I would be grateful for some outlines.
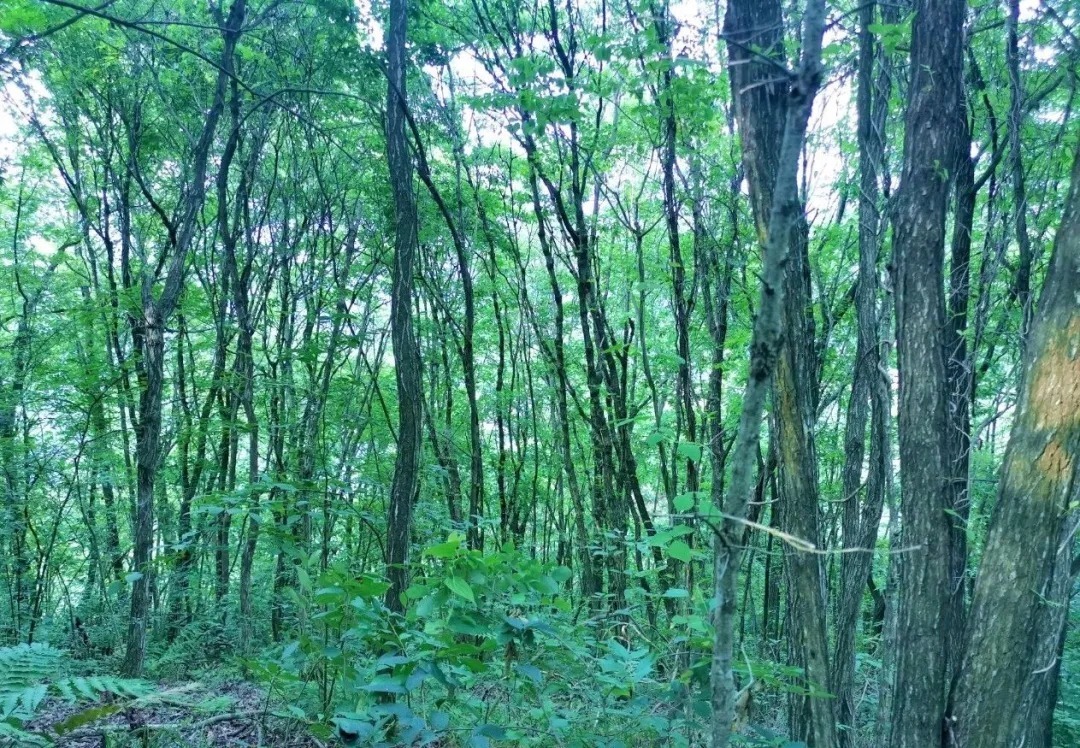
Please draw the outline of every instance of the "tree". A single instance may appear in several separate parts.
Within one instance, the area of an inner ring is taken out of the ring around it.
[[[998,746],[1003,735],[1012,735],[1024,693],[1014,685],[1027,682],[1028,673],[1044,665],[1034,660],[1040,618],[1047,615],[1046,605],[1039,594],[1055,569],[1057,556],[1072,544],[1062,535],[1080,474],[1080,303],[1076,291],[1080,286],[1080,152],[1074,160],[1071,185],[1057,233],[1045,283],[1031,327],[1023,369],[1019,401],[1002,472],[1002,476],[972,600],[967,647],[954,692],[947,730],[950,746]]]
[[[735,446],[731,487],[723,506],[723,524],[714,541],[715,628],[716,632],[711,668],[713,746],[727,746],[735,713],[735,686],[732,668],[734,641],[733,630],[742,527],[750,497],[753,465],[767,390],[783,356],[784,337],[792,332],[785,326],[784,301],[791,278],[789,259],[801,212],[796,182],[799,159],[814,98],[821,77],[820,60],[825,11],[824,2],[810,2],[803,20],[803,48],[800,66],[786,94],[792,98],[785,113],[779,152],[770,181],[775,185],[768,201],[762,200],[759,217],[768,206],[769,218],[760,233],[766,238],[759,309],[750,345],[751,363]],[[733,47],[742,48],[750,42],[738,36],[759,27],[750,4],[733,3],[729,8],[730,35],[734,37]],[[835,743],[834,721],[819,705],[814,709],[813,734],[822,746]],[[828,682],[823,638],[820,649],[809,652],[808,675],[811,681]],[[757,126],[774,125],[747,118],[745,140],[751,149],[759,149]],[[774,67],[775,63],[754,62],[745,67]],[[814,629],[802,629],[800,636],[815,635]],[[751,159],[748,171],[763,167]]]
[[[781,528],[815,547],[819,542],[819,509],[817,463],[813,424],[816,417],[817,363],[810,295],[808,232],[805,216],[798,203],[797,170],[780,162],[790,129],[789,115],[801,102],[792,102],[782,53],[784,33],[782,9],[780,2],[730,2],[725,22],[735,114],[740,130],[744,161],[759,236],[774,242],[772,216],[779,204],[790,213],[790,224],[780,225],[782,239],[791,243],[780,266],[783,280],[782,332],[772,392],[774,422],[779,453]],[[788,576],[790,625],[795,635],[790,641],[791,657],[805,670],[807,693],[830,691],[823,571],[820,557],[785,546],[785,559]],[[820,746],[836,745],[835,719],[831,702],[811,695],[791,711],[793,733]],[[808,10],[804,19],[804,35],[816,33],[806,23],[815,16]]]
[[[949,620],[945,614],[950,582],[946,560],[949,554],[946,442],[946,378],[943,334],[945,319],[943,274],[946,214],[960,110],[963,3],[951,0],[944,2],[915,2],[912,36],[911,75],[905,119],[904,162],[893,222],[899,397],[898,415],[902,526],[902,543],[913,548],[900,559],[895,702],[892,715],[890,745],[896,747],[940,745],[946,686],[946,642]]]
[[[393,0],[390,6],[386,38],[388,91],[387,98],[387,155],[394,205],[394,254],[392,263],[391,330],[398,404],[397,447],[389,505],[386,557],[387,575],[391,582],[386,594],[386,604],[392,610],[403,610],[402,596],[407,585],[407,563],[411,538],[413,507],[417,493],[422,441],[422,400],[419,348],[415,338],[412,312],[418,216],[413,188],[413,168],[406,135],[407,100],[405,47],[407,36],[407,3],[403,0]]]

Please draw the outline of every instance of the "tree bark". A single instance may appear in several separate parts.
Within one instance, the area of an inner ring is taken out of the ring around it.
[[[974,594],[970,616],[968,645],[953,698],[955,704],[950,723],[951,744],[968,748],[999,746],[1003,735],[1011,735],[1023,696],[1021,685],[1042,663],[1032,662],[1043,606],[1041,595],[1059,553],[1064,523],[1080,472],[1080,295],[1080,157],[1078,153],[1072,171],[1072,183],[1058,231],[1038,310],[1034,317],[1026,350],[1019,401]]]
[[[750,344],[750,368],[733,455],[731,489],[724,501],[722,522],[714,539],[714,615],[715,639],[710,672],[713,711],[711,729],[713,748],[724,748],[730,740],[735,712],[735,687],[733,667],[734,631],[738,587],[737,580],[744,534],[743,523],[754,487],[753,470],[759,444],[759,432],[768,390],[781,353],[784,318],[785,273],[791,245],[791,236],[803,212],[797,190],[798,167],[812,104],[821,79],[820,61],[825,19],[824,0],[811,0],[807,5],[803,20],[802,61],[783,94],[789,97],[773,180],[778,188],[771,194],[768,223],[760,216],[761,236],[765,245],[760,298]],[[736,37],[732,45],[732,72],[755,67],[757,75],[776,74],[775,66],[745,57],[745,38]],[[754,28],[755,3],[742,0],[728,6],[734,30],[744,37]],[[822,723],[814,725],[819,748],[836,744],[830,707],[818,711]],[[753,132],[742,132],[743,142],[753,148]],[[751,158],[747,168],[758,168]]]
[[[943,286],[945,225],[961,101],[963,0],[920,0],[915,3],[908,110],[906,114],[903,170],[893,223],[899,377],[899,443],[903,545],[913,548],[901,556],[898,607],[896,676],[890,742],[892,748],[926,748],[941,744],[946,674],[949,534],[946,420],[947,383],[944,356],[945,303]]]
[[[387,153],[394,207],[394,248],[391,295],[391,334],[398,402],[398,439],[387,521],[387,576],[390,582],[385,599],[388,609],[399,612],[404,610],[402,596],[408,584],[407,566],[414,504],[418,490],[422,440],[422,395],[419,347],[415,335],[412,310],[414,281],[413,276],[418,240],[418,218],[413,183],[414,170],[406,137],[406,76],[407,0],[391,0],[386,37],[388,87],[387,104]]]

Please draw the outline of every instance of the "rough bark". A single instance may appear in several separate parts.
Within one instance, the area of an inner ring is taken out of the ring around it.
[[[422,395],[419,348],[413,327],[412,299],[414,284],[413,273],[418,240],[418,218],[413,183],[413,167],[406,136],[406,76],[407,0],[391,0],[386,37],[388,90],[387,103],[387,152],[394,208],[394,248],[391,295],[391,336],[398,401],[398,439],[387,521],[387,575],[391,585],[386,594],[386,606],[394,611],[403,611],[402,597],[408,582],[407,566],[414,504],[418,488],[421,453]]]
[[[1064,645],[1068,627],[1071,600],[1076,580],[1075,571],[1072,567],[1074,540],[1077,520],[1074,515],[1066,525],[1061,537],[1051,573],[1040,593],[1041,610],[1038,614],[1037,630],[1033,632],[1033,647],[1029,673],[1022,689],[1023,697],[1019,714],[1022,716],[1016,720],[1012,744],[1026,748],[1052,748],[1054,712],[1057,705]],[[1073,487],[1075,497],[1080,499],[1080,484]]]
[[[1019,687],[1040,664],[1032,662],[1043,606],[1041,594],[1055,565],[1069,504],[1080,476],[1080,295],[1080,160],[1075,159],[1072,183],[1056,238],[1045,284],[1026,348],[1019,401],[972,602],[968,644],[955,691],[949,733],[953,745],[976,748],[1000,745],[1002,735],[1010,735],[1024,694]]]
[[[963,0],[921,0],[915,3],[908,103],[905,122],[904,164],[893,222],[899,385],[899,442],[903,545],[912,549],[901,556],[896,649],[896,672],[890,743],[893,748],[926,748],[940,744],[945,706],[949,542],[946,428],[947,387],[944,354],[944,252],[946,215],[961,98]]]
[[[780,357],[784,330],[783,307],[791,236],[802,214],[796,177],[810,113],[821,76],[820,63],[826,4],[821,0],[812,0],[806,7],[803,22],[802,60],[798,70],[780,90],[789,98],[773,181],[778,185],[771,197],[767,222],[759,218],[764,249],[760,300],[750,343],[750,366],[738,431],[733,449],[731,488],[724,501],[722,525],[714,538],[714,614],[715,638],[710,677],[713,710],[711,730],[713,748],[725,747],[730,740],[735,712],[735,689],[733,661],[738,572],[744,533],[743,523],[754,487],[753,469],[759,444],[759,433],[767,394]],[[741,39],[732,44],[734,70],[754,68],[757,75],[777,74],[774,65],[745,57]],[[729,5],[735,30],[745,36],[749,29],[760,27],[752,22],[755,3],[739,2]],[[817,711],[821,717],[819,746],[835,745],[831,708]],[[743,142],[753,146],[752,132],[742,132]]]

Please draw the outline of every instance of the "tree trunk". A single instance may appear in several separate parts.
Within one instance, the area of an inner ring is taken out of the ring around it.
[[[412,305],[414,264],[418,240],[418,217],[413,185],[413,166],[406,137],[406,48],[408,10],[406,0],[391,0],[386,37],[388,87],[387,106],[387,153],[394,208],[394,247],[391,296],[391,334],[398,402],[398,439],[387,521],[387,576],[390,581],[385,600],[389,610],[400,612],[404,609],[402,597],[408,583],[407,568],[414,502],[418,491],[422,441],[422,396],[419,347],[413,327]]]
[[[1024,696],[1020,685],[1042,664],[1033,662],[1043,605],[1041,594],[1055,566],[1066,516],[1080,469],[1080,295],[1080,153],[1073,166],[1072,183],[1025,354],[1020,397],[972,602],[968,646],[953,698],[954,708],[950,724],[951,744],[971,748],[1001,745],[1001,736],[1011,734]]]
[[[820,80],[821,45],[825,21],[824,0],[810,0],[803,17],[802,62],[784,95],[789,99],[773,180],[777,186],[769,202],[769,219],[758,218],[765,246],[760,299],[751,339],[749,373],[732,461],[731,489],[724,501],[722,527],[714,539],[714,614],[715,640],[711,665],[712,747],[724,748],[730,739],[735,711],[735,687],[733,665],[737,583],[744,532],[743,523],[754,487],[753,468],[759,446],[759,433],[767,393],[781,353],[784,317],[785,271],[792,235],[802,214],[796,178],[809,117]],[[743,0],[728,5],[733,30],[743,37],[731,44],[733,77],[740,78],[744,69],[755,69],[757,76],[774,74],[773,66],[746,56],[744,42],[751,29],[760,28],[754,16],[755,3]],[[815,735],[819,748],[831,748],[836,738],[830,707],[816,710]],[[754,148],[754,131],[741,133],[745,147]],[[828,674],[810,673],[811,678],[818,677],[827,682]],[[733,80],[735,93],[745,90]],[[810,658],[824,657],[823,649]],[[754,126],[754,118],[747,118],[747,125]],[[758,168],[751,158],[748,168]],[[759,84],[756,90],[767,88]]]
[[[779,160],[790,109],[790,95],[775,67],[784,65],[782,3],[777,0],[762,1],[733,0],[728,6],[725,28],[729,42],[731,82],[753,210],[760,234],[772,240],[769,213],[775,209],[774,194],[793,195],[792,222],[781,239],[789,243],[783,273],[782,337],[772,394],[780,472],[780,517],[783,530],[814,545],[818,543],[819,496],[814,428],[817,406],[816,360],[809,274],[807,223],[798,201],[797,174],[785,174]],[[792,624],[790,647],[794,662],[805,669],[805,689],[818,692],[817,696],[792,695],[792,736],[823,747],[836,744],[833,702],[819,694],[830,691],[822,558],[785,544],[785,568],[789,584]],[[749,48],[761,49],[774,66],[763,62]]]
[[[144,665],[150,604],[150,582],[154,519],[154,495],[156,475],[159,466],[165,343],[164,329],[179,300],[186,268],[186,259],[203,202],[209,152],[224,105],[226,84],[233,76],[234,56],[245,13],[245,0],[234,0],[226,19],[218,12],[218,24],[224,43],[213,103],[206,117],[193,157],[191,180],[182,196],[182,207],[178,224],[169,227],[173,239],[171,263],[160,294],[155,300],[150,267],[143,269],[141,318],[133,325],[136,354],[136,366],[140,379],[139,416],[136,431],[136,507],[133,540],[132,570],[140,575],[133,581],[123,673],[130,677],[141,677]]]
[[[920,0],[915,3],[909,95],[905,129],[904,164],[894,220],[894,237],[899,384],[899,443],[903,545],[913,548],[902,556],[898,611],[896,680],[890,742],[892,748],[927,748],[941,744],[945,688],[949,568],[948,475],[946,432],[947,383],[944,356],[945,304],[943,287],[945,223],[961,103],[963,0]]]
[[[1074,515],[1063,531],[1051,574],[1041,592],[1037,628],[1033,633],[1033,646],[1029,673],[1022,689],[1023,697],[1020,712],[1021,717],[1016,720],[1012,744],[1026,748],[1052,748],[1054,712],[1057,705],[1064,645],[1068,627],[1071,598],[1076,580],[1073,564],[1073,541],[1077,520]],[[1074,496],[1080,499],[1080,484],[1074,488]]]
[[[878,264],[884,230],[881,212],[881,189],[884,161],[886,116],[891,84],[889,66],[871,30],[875,20],[875,3],[868,3],[860,8],[858,87],[857,100],[860,186],[859,211],[859,272],[856,291],[857,333],[856,362],[847,415],[844,462],[842,476],[843,503],[842,526],[844,547],[860,549],[841,558],[841,573],[833,666],[833,685],[836,698],[838,723],[849,728],[838,732],[841,747],[849,748],[855,744],[856,726],[853,697],[856,633],[862,600],[873,565],[873,554],[885,498],[886,474],[891,468],[887,459],[888,451],[889,383],[882,372],[881,329],[878,308]],[[871,425],[870,460],[864,495],[862,488],[867,420]],[[883,10],[881,19],[892,22],[894,13]]]

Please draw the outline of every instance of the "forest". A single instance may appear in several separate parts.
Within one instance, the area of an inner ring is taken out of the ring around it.
[[[599,748],[1040,748],[1080,746],[1080,99],[1080,1],[1062,0],[0,0],[0,747],[168,748],[381,746]]]

